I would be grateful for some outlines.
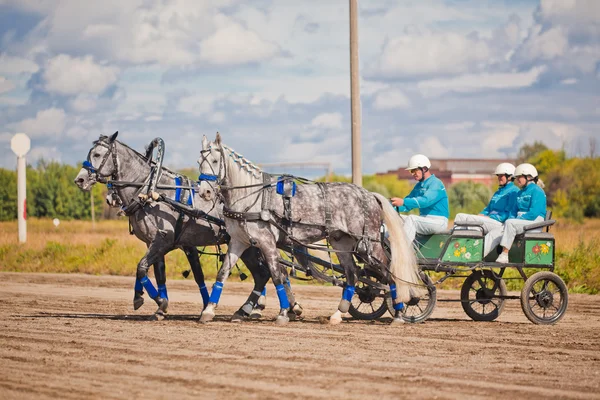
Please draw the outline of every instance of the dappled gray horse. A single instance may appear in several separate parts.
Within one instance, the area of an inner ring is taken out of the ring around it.
[[[154,286],[147,275],[150,265],[164,262],[164,255],[176,248],[182,248],[188,257],[205,306],[208,301],[208,292],[205,285],[196,247],[220,244],[226,240],[226,234],[220,227],[203,219],[190,218],[162,202],[139,201],[140,184],[146,182],[152,167],[148,157],[139,153],[116,139],[118,132],[109,137],[102,136],[94,143],[88,154],[87,160],[75,179],[75,183],[83,190],[89,190],[97,182],[112,184],[116,182],[122,183],[111,187],[128,211],[131,228],[136,236],[147,244],[148,250],[138,264],[136,277],[141,285],[135,288],[139,292],[142,286],[159,307],[157,312],[161,314],[165,311],[168,304],[165,288],[164,297]],[[245,252],[242,258],[254,278],[255,286],[247,301],[236,313],[236,317],[247,316],[258,302],[261,292],[270,277],[267,269],[261,264],[259,251]],[[191,187],[191,181],[166,168],[162,168],[158,184],[167,185],[174,185],[178,177],[183,186]],[[215,202],[197,201],[195,205],[213,217],[218,217],[218,211],[215,206]],[[164,195],[173,198],[176,194],[176,190],[164,190]]]
[[[343,314],[348,311],[355,289],[357,270],[353,255],[357,255],[388,280],[396,311],[393,321],[402,323],[401,312],[404,303],[411,299],[411,294],[417,295],[424,292],[413,250],[405,238],[401,220],[387,199],[376,193],[371,193],[360,187],[345,183],[300,184],[296,190],[292,182],[273,177],[267,180],[259,168],[221,142],[218,133],[215,142],[211,143],[204,136],[199,161],[201,188],[200,193],[207,201],[219,196],[223,201],[226,226],[231,239],[223,265],[219,272],[207,306],[201,316],[201,321],[211,321],[214,317],[214,311],[225,281],[239,256],[250,247],[258,247],[262,252],[268,265],[279,297],[281,310],[277,318],[277,323],[286,323],[289,319],[288,314],[289,302],[284,287],[286,272],[278,263],[277,244],[310,244],[327,238],[336,253],[345,272],[346,282],[338,309],[330,318],[330,323],[336,324],[341,322]],[[386,225],[390,235],[391,260],[387,260],[382,244],[380,230],[383,221]],[[279,185],[277,192],[282,193],[290,200],[286,209],[283,200],[272,191]],[[286,184],[289,190],[282,188]]]

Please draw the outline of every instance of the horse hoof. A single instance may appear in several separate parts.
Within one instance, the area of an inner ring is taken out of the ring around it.
[[[231,319],[231,322],[237,323],[242,322],[246,320],[247,316],[242,313],[237,312],[235,313],[234,313]]]
[[[291,318],[280,315],[278,315],[275,321],[277,325],[283,325],[287,324],[290,320],[290,319]]]
[[[160,310],[148,318],[152,321],[161,321],[165,319],[165,315]]]
[[[333,316],[331,318],[330,316],[329,323],[331,325],[337,325],[341,323],[342,322],[342,318],[341,317],[337,318]]]
[[[296,302],[292,308],[293,313],[297,316],[299,317],[303,313],[303,309],[301,305],[300,304]]]
[[[392,325],[397,325],[404,324],[405,322],[405,320],[401,317],[396,317],[392,319]]]
[[[168,305],[169,304],[168,299],[164,298],[160,298],[157,300],[158,308],[159,306],[158,310],[165,314],[167,313]]]
[[[207,312],[206,308],[202,313],[200,317],[200,322],[204,323],[212,321],[215,315],[213,312]]]
[[[133,306],[134,310],[138,310],[144,303],[144,298],[142,297],[134,297],[133,304]]]
[[[249,316],[249,319],[256,320],[262,318],[262,310],[258,309],[254,309]]]

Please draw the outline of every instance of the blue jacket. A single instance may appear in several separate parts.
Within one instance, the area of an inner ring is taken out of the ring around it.
[[[534,221],[538,217],[546,218],[546,196],[543,190],[535,183],[532,182],[527,184],[524,188],[518,191],[516,196],[516,200],[511,208],[511,214],[510,218],[514,218]]]
[[[409,194],[404,199],[404,205],[397,208],[399,212],[406,212],[418,208],[421,216],[438,216],[449,217],[449,205],[446,190],[442,182],[435,175],[431,175],[430,177],[421,182],[418,182]]]
[[[492,197],[489,203],[481,213],[493,219],[503,223],[507,219],[509,218],[511,208],[516,198],[516,194],[520,189],[510,182],[503,187],[499,187]]]

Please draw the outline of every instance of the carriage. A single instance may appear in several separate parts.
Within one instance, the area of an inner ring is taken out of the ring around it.
[[[523,234],[517,237],[510,251],[508,264],[499,264],[482,257],[485,237],[482,226],[471,223],[459,224],[446,233],[429,236],[417,236],[415,243],[421,289],[419,294],[407,298],[401,315],[393,300],[395,284],[391,285],[390,274],[394,276],[389,267],[377,261],[374,269],[371,255],[364,251],[365,241],[357,240],[352,251],[341,251],[341,253],[350,253],[357,267],[352,276],[352,292],[348,296],[346,291],[349,281],[348,268],[335,260],[339,251],[330,247],[300,242],[290,234],[292,221],[291,210],[296,182],[301,183],[306,180],[290,176],[276,177],[264,175],[254,180],[254,184],[238,187],[250,189],[252,194],[259,192],[266,198],[273,195],[265,189],[276,189],[284,204],[279,216],[265,215],[264,205],[260,212],[233,212],[225,206],[224,214],[235,221],[265,223],[282,231],[286,239],[277,245],[276,263],[287,268],[289,277],[301,279],[318,279],[344,288],[343,300],[349,301],[348,311],[354,318],[370,320],[380,318],[389,310],[395,320],[400,317],[405,321],[414,323],[426,320],[434,310],[437,299],[436,285],[451,277],[464,279],[459,300],[465,313],[475,321],[493,321],[501,315],[506,299],[520,299],[523,312],[530,321],[537,324],[554,324],[562,318],[568,305],[568,294],[566,286],[560,277],[554,273],[554,236],[547,229],[556,222],[548,217],[545,221],[527,226]],[[140,190],[141,198],[163,201],[180,215],[204,220],[221,228],[225,225],[224,221],[194,207],[193,201],[187,204],[181,202],[177,193],[183,189],[192,192],[196,189],[200,190],[199,183],[183,185],[175,179],[175,184],[159,184],[162,152],[144,182],[135,184]],[[520,296],[509,296],[505,280],[509,278],[508,270],[514,270],[525,283]],[[252,165],[229,149],[232,160],[229,170],[237,166],[253,175]],[[390,242],[382,225],[378,240],[388,259],[392,259]],[[154,192],[162,189],[175,190],[175,198]],[[217,175],[201,173],[200,177],[215,182]],[[156,140],[152,143],[164,152],[162,140]],[[110,151],[105,153],[99,171],[109,157]],[[131,185],[134,183],[113,181],[112,185]],[[146,156],[148,164],[152,164],[151,150]],[[201,153],[211,151],[204,143]],[[324,188],[318,185],[323,192],[323,200],[327,199]],[[321,251],[317,257],[311,249]],[[222,156],[222,163],[229,159]],[[279,271],[271,269],[271,275]],[[538,232],[545,227],[547,232]],[[233,185],[227,189],[238,189]]]

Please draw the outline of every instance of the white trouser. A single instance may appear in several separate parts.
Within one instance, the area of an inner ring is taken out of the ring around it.
[[[400,216],[404,222],[404,229],[408,241],[411,245],[415,238],[416,234],[429,235],[446,231],[448,228],[448,221],[447,217],[437,216],[400,215]]]
[[[545,220],[541,216],[532,221],[528,220],[516,219],[508,219],[505,223],[504,231],[501,238],[500,245],[505,248],[509,250],[516,236],[524,232],[523,228],[528,225],[538,222]],[[542,229],[535,229],[537,230],[532,230],[532,232],[540,232]]]
[[[504,227],[502,223],[486,216],[475,215],[469,214],[460,213],[455,216],[454,222],[470,222],[479,223],[483,224],[483,233],[486,234],[492,230],[500,228]],[[470,227],[470,229],[475,230],[479,230],[479,228]]]
[[[486,216],[473,215],[469,214],[460,213],[456,215],[454,222],[475,222],[483,224],[484,234],[486,234],[484,242],[484,258],[493,249],[497,247],[501,239],[504,226],[502,223]],[[480,230],[477,228],[469,228],[475,230]]]

